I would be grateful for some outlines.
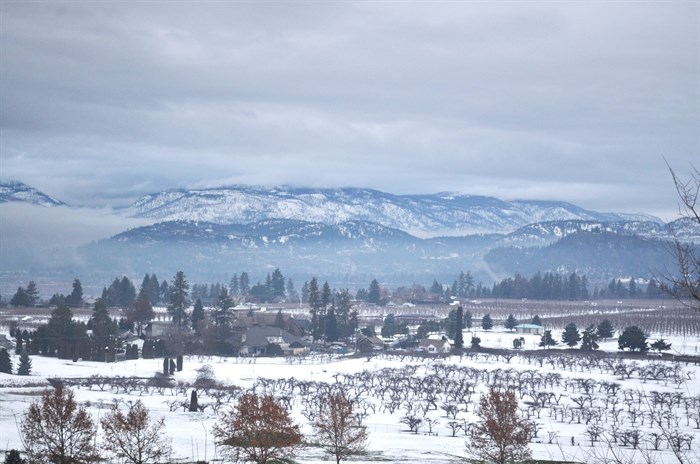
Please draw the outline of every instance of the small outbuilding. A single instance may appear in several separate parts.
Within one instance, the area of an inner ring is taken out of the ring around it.
[[[539,325],[535,324],[519,324],[514,327],[516,331],[516,333],[521,334],[528,334],[541,335],[543,332],[543,327]]]

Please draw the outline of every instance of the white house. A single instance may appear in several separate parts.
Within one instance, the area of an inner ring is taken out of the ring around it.
[[[432,354],[445,353],[449,353],[452,349],[451,345],[447,340],[437,339],[423,339],[419,344],[419,350],[421,350]]]

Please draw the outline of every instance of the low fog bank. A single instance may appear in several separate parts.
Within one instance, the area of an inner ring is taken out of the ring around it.
[[[0,289],[4,295],[10,289],[16,288],[18,278],[12,277],[25,275],[31,279],[34,272],[51,270],[69,272],[73,270],[78,271],[83,268],[83,264],[75,251],[76,247],[114,235],[127,229],[149,224],[152,220],[126,218],[115,214],[112,210],[63,207],[48,208],[34,205],[15,203],[2,203],[0,207],[0,272],[2,276],[0,283]]]

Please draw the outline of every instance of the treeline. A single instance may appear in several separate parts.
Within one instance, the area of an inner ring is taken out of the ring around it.
[[[575,272],[568,275],[548,272],[543,274],[539,271],[530,278],[517,274],[513,277],[504,278],[489,288],[479,284],[475,285],[470,273],[461,272],[459,276],[453,283],[451,287],[446,287],[434,281],[429,293],[449,297],[519,299],[546,300],[566,300],[573,301],[595,299],[661,299],[665,294],[661,284],[653,279],[645,284],[641,284],[633,277],[626,282],[621,279],[611,279],[608,285],[601,288],[594,288],[592,293],[589,288],[590,284],[586,275],[579,275]]]

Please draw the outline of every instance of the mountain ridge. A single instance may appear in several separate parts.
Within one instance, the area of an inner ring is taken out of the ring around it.
[[[442,192],[434,194],[398,195],[372,189],[350,188],[331,189],[295,187],[282,187],[266,188],[246,186],[230,186],[204,189],[175,189],[145,195],[120,212],[128,216],[165,221],[186,219],[224,224],[247,223],[267,219],[295,219],[328,224],[336,224],[352,220],[363,220],[402,230],[416,236],[461,235],[480,233],[508,233],[528,224],[550,220],[594,220],[604,222],[639,220],[661,222],[658,218],[644,214],[601,213],[584,209],[570,203],[561,201],[531,200],[506,201],[493,197]]]
[[[56,199],[28,185],[15,180],[0,181],[0,203],[19,202],[27,203],[45,207],[66,206],[66,203]]]

